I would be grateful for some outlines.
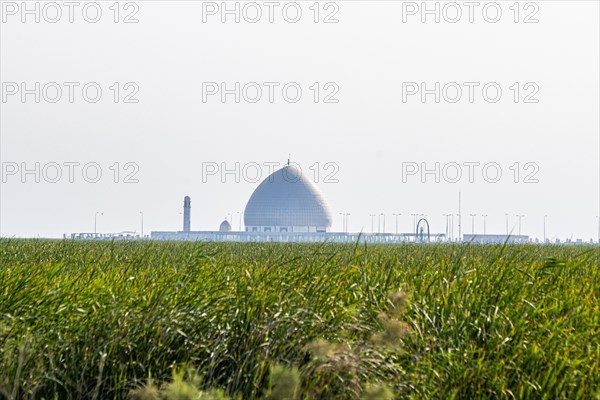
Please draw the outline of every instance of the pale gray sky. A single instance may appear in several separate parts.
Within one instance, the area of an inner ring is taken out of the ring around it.
[[[145,231],[181,229],[181,210],[184,195],[192,196],[192,230],[215,230],[228,213],[234,214],[234,228],[238,229],[238,216],[257,183],[236,181],[230,174],[222,184],[220,174],[202,179],[202,163],[239,164],[285,162],[289,154],[313,178],[315,162],[321,169],[318,184],[328,199],[335,215],[334,231],[342,228],[341,212],[349,212],[349,230],[371,232],[370,214],[386,213],[386,231],[395,231],[394,213],[400,213],[400,231],[412,231],[412,213],[427,214],[434,232],[445,232],[444,213],[457,213],[457,192],[462,191],[463,233],[471,233],[471,214],[477,214],[475,231],[483,231],[483,214],[487,214],[487,233],[504,233],[506,212],[512,228],[523,213],[522,233],[541,238],[543,215],[547,213],[547,237],[597,239],[599,206],[599,3],[595,1],[553,1],[519,2],[517,17],[513,2],[479,2],[470,24],[467,5],[457,2],[463,14],[460,22],[450,23],[457,9],[440,1],[440,23],[431,14],[421,23],[420,2],[348,1],[320,2],[317,24],[313,2],[297,2],[303,14],[297,24],[285,21],[294,18],[297,5],[282,1],[274,8],[273,23],[268,22],[268,7],[264,2],[240,3],[240,24],[231,15],[211,14],[218,3],[186,1],[142,1],[120,4],[117,24],[112,2],[97,2],[103,13],[98,23],[87,23],[82,12],[87,1],[74,8],[73,23],[68,22],[68,8],[58,1],[63,18],[50,24],[57,11],[41,1],[39,24],[21,10],[21,2],[3,2],[0,48],[2,90],[0,155],[4,173],[0,197],[1,236],[58,237],[67,232],[93,232],[94,212],[101,211],[97,228],[105,233],[140,229],[140,209],[145,213]],[[222,103],[219,94],[203,99],[204,82],[235,84],[259,83],[264,95],[256,104],[248,101],[255,96],[255,87],[247,86],[246,98],[236,104],[231,94]],[[403,177],[409,162],[434,168],[436,161],[448,168],[458,162],[465,174],[458,183],[419,174]],[[438,104],[431,93],[423,103],[418,93],[403,100],[403,91],[416,87],[406,82],[425,83],[429,89],[456,81],[462,88],[462,97],[454,104],[455,86],[450,84]],[[86,183],[78,166],[72,184],[67,177],[69,162],[98,163],[104,173],[98,183]],[[466,175],[469,161],[499,166],[503,174],[498,183],[488,183],[477,166],[472,184]],[[289,82],[303,89],[301,99],[294,104],[283,99],[282,87]],[[92,81],[103,90],[98,103],[84,100],[81,88]],[[36,184],[34,174],[21,176],[23,163],[32,170],[37,161],[46,172]],[[30,90],[40,81],[40,103],[35,103],[33,94],[20,98],[23,81]],[[136,163],[138,183],[124,183],[127,162]],[[337,183],[324,183],[325,163],[335,163]],[[63,178],[52,184],[54,162],[62,166]],[[59,82],[64,96],[54,104],[55,87],[47,83]],[[73,104],[63,82],[76,82]],[[263,18],[254,24],[244,20],[255,17],[256,3],[261,8]],[[122,98],[136,90],[137,103],[124,103]],[[263,82],[275,82],[273,103]],[[95,18],[95,5],[87,5],[85,18]],[[503,90],[498,102],[491,103],[495,86]],[[119,183],[114,183],[114,162],[120,163]],[[464,82],[474,82],[473,103]],[[324,103],[325,96],[335,91],[336,103]],[[495,18],[496,4],[503,13],[497,23],[487,22]],[[519,183],[514,183],[515,162],[519,162]],[[489,102],[484,99],[481,88],[488,83]],[[121,20],[128,15],[140,22],[125,24]],[[115,81],[119,88],[119,103],[114,103]],[[315,81],[319,88],[319,103],[314,103]],[[538,183],[524,183],[531,171]],[[339,22],[324,23],[326,16]],[[519,102],[513,101],[518,86]]]

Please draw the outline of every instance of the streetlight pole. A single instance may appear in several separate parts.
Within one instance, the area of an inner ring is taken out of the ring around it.
[[[462,242],[461,227],[461,215],[459,214],[455,214],[456,218],[457,216],[458,233],[458,237],[457,242]]]
[[[486,233],[486,218],[488,215],[486,214],[482,214],[483,220],[483,224],[484,236]]]
[[[352,214],[348,213],[339,213],[342,217],[343,222],[342,220],[343,225],[342,230],[343,232],[347,232],[348,230],[347,220],[348,222],[348,216]]]
[[[144,235],[144,215],[142,211],[140,211],[141,219],[141,239],[143,239]]]
[[[445,231],[447,236],[447,240],[448,240],[450,236],[449,225],[450,218],[451,214],[442,214],[446,219],[446,229]]]
[[[519,229],[519,236],[521,236],[521,219],[526,215],[516,215],[518,219]]]
[[[544,215],[543,220],[543,242],[546,243],[546,219],[548,215]]]
[[[401,213],[394,213],[396,214],[391,214],[395,216],[395,232],[397,236],[398,233],[398,217],[402,215]]]
[[[458,231],[459,241],[462,241],[462,220],[461,201],[461,193],[459,190],[458,203]]]
[[[242,217],[243,213],[244,212],[237,212],[239,216],[239,231],[241,232]]]
[[[383,228],[382,230],[384,234],[385,232],[385,215],[384,213],[380,213],[380,216],[384,217],[383,218],[383,223],[382,228]]]
[[[99,215],[103,215],[103,213],[99,212],[95,212],[94,219],[94,232],[96,235],[97,231],[97,216]]]
[[[448,231],[448,227],[450,220],[450,214],[444,214],[444,217],[446,217],[446,239],[448,239],[448,236],[451,234]]]
[[[414,232],[416,231],[416,227],[417,219],[418,214],[411,214],[411,215],[413,218],[413,227],[412,231]]]
[[[470,215],[472,219],[472,234],[474,234],[474,222],[476,214],[470,214]]]

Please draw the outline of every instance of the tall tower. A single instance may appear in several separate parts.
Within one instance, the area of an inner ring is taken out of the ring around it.
[[[191,199],[189,196],[185,196],[184,199],[183,223],[183,231],[186,232],[190,232],[191,207]]]

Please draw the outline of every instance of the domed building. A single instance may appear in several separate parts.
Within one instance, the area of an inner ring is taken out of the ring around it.
[[[232,229],[231,224],[226,220],[225,220],[220,224],[219,231],[222,232],[230,232]]]
[[[299,168],[288,164],[267,177],[256,189],[251,196],[246,206],[244,214],[244,221],[247,232],[327,232],[332,224],[332,212],[324,196],[316,184],[303,175]]]
[[[424,237],[417,232],[395,234],[384,232],[370,233],[358,232],[352,233],[347,231],[345,218],[343,231],[330,232],[333,220],[331,210],[323,194],[314,182],[302,174],[301,169],[288,162],[286,166],[274,172],[261,182],[252,194],[247,203],[244,214],[245,231],[232,231],[232,216],[229,220],[225,219],[220,225],[218,231],[202,231],[191,230],[191,200],[189,196],[184,197],[184,231],[153,231],[149,237],[153,240],[179,240],[221,242],[271,242],[320,243],[326,241],[340,243],[387,243],[422,242]],[[428,240],[432,237],[434,241],[446,241],[446,234],[433,234],[427,236]]]

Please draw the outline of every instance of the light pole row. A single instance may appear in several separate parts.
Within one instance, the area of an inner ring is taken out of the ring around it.
[[[445,234],[450,240],[454,240],[454,216],[460,217],[460,215],[458,214],[447,213],[449,214],[442,214],[446,220]],[[385,232],[385,216],[384,212],[379,214],[368,214],[371,218],[371,232],[374,233],[374,218],[378,216],[378,233]],[[527,216],[524,214],[514,214],[517,219],[518,236],[522,236],[522,220]],[[416,226],[419,219],[427,217],[426,214],[413,213],[409,214],[413,219],[413,231],[416,231]],[[546,213],[543,217],[543,242],[546,243],[547,239],[546,228],[548,215]],[[403,214],[399,213],[391,213],[395,218],[395,234],[399,233],[398,223],[399,219]],[[480,214],[483,221],[483,234],[487,235],[487,220],[488,214]],[[472,234],[475,234],[475,220],[478,214],[468,214],[471,218],[471,230]],[[509,214],[505,213],[506,236],[510,234],[509,227]],[[600,216],[594,216],[597,219],[598,235],[597,239],[600,244]]]
[[[144,236],[144,215],[143,211],[139,211],[139,212],[141,219],[140,223],[141,223],[140,237],[143,238]],[[97,234],[97,219],[98,215],[104,216],[103,215],[105,214],[102,212],[96,211],[94,214],[94,234]]]
[[[342,221],[343,229],[342,227],[343,232],[347,232],[348,230],[347,226],[348,216],[352,214],[348,213],[340,213],[338,214],[342,216]]]
[[[454,216],[459,217],[459,214],[442,214],[446,219],[446,225],[445,229],[446,237],[453,241],[454,237]],[[378,216],[378,233],[385,233],[385,213],[369,214],[371,218],[371,232],[374,233],[374,217]],[[343,232],[348,232],[348,217],[352,214],[348,213],[339,213],[342,217]],[[410,213],[413,218],[413,231],[416,231],[416,224],[419,219],[427,217],[427,214]],[[522,231],[522,219],[526,217],[523,213],[514,215],[518,218],[518,234],[521,235]],[[104,216],[103,212],[96,211],[94,214],[94,234],[97,234],[97,228],[98,216]],[[546,230],[546,223],[548,215],[546,213],[543,217],[543,241],[545,244],[547,239]],[[403,215],[402,213],[391,213],[395,218],[395,234],[399,233],[398,223],[399,217]],[[142,239],[144,236],[144,215],[143,211],[139,211],[140,216],[141,234]],[[486,218],[490,215],[486,214],[479,215],[483,218],[483,235],[487,234],[487,229]],[[472,234],[475,234],[475,219],[478,214],[470,214],[472,221],[471,228]],[[505,213],[506,234],[509,235],[509,214]],[[239,219],[239,230],[241,232],[243,212],[237,212]],[[598,243],[600,243],[600,219],[597,215],[598,225]],[[229,220],[233,226],[233,214],[228,212]]]

